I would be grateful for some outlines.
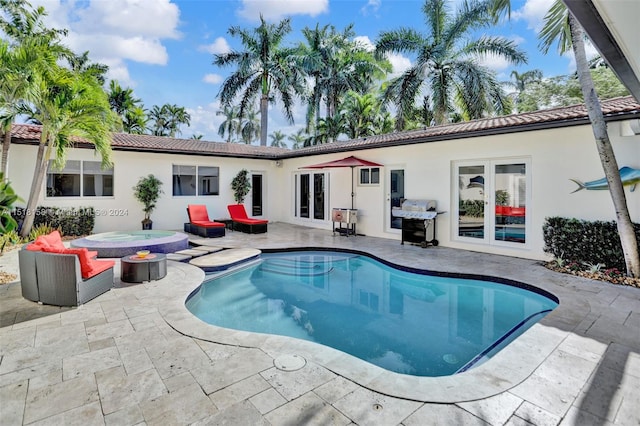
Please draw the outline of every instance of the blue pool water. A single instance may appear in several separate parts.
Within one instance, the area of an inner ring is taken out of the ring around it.
[[[482,280],[427,275],[399,270],[366,256],[351,253],[319,251],[297,251],[276,253],[263,253],[260,261],[240,270],[206,281],[186,302],[187,309],[205,322],[226,328],[289,336],[319,343],[340,350],[391,371],[418,376],[438,376],[455,374],[485,361],[557,306],[557,301],[540,293],[513,286]]]

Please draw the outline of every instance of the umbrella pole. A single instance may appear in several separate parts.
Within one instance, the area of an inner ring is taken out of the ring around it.
[[[351,202],[352,200],[351,208],[353,211],[354,207],[354,168],[352,165],[351,170]]]

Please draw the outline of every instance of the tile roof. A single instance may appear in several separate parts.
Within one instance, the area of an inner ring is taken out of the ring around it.
[[[344,152],[381,147],[438,141],[494,134],[511,133],[530,130],[586,124],[589,122],[586,108],[583,104],[537,111],[450,124],[403,132],[399,132],[308,147],[296,150],[233,143],[213,142],[191,139],[183,139],[145,135],[136,135],[114,132],[112,146],[113,150],[124,150],[148,152],[270,159],[289,158],[337,152]],[[607,121],[627,119],[640,117],[640,103],[630,96],[601,101],[601,105]],[[40,126],[27,124],[14,124],[12,131],[13,142],[36,142],[40,135]],[[79,147],[91,147],[78,138],[77,143]]]

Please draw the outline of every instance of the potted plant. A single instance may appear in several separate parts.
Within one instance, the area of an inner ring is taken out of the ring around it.
[[[143,209],[145,216],[142,222],[142,230],[148,230],[152,229],[152,221],[149,216],[156,207],[156,203],[160,196],[163,192],[161,188],[163,183],[152,174],[149,174],[148,176],[140,178],[138,182],[133,188],[135,198],[144,205]]]
[[[251,188],[251,184],[249,180],[248,173],[247,169],[242,169],[231,182],[231,186],[234,193],[234,198],[237,204],[242,204],[246,196],[249,192]]]

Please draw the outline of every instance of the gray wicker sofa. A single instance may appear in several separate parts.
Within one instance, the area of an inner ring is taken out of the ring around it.
[[[76,254],[62,254],[37,251],[30,251],[23,248],[19,252],[19,265],[22,294],[26,299],[45,304],[60,306],[77,306],[85,303],[111,289],[114,282],[114,268],[111,267],[87,279],[82,279],[80,262]]]

